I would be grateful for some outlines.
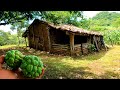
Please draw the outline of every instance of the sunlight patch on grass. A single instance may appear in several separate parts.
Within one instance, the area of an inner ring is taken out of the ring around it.
[[[110,71],[115,73],[119,73],[118,72],[120,73],[119,68],[120,68],[120,53],[119,55],[120,51],[120,46],[115,46],[109,50],[105,55],[98,60],[94,62],[92,62],[91,66],[94,66],[92,67],[91,67],[91,71],[97,73],[95,72],[100,72],[102,74],[106,72],[106,71]]]
[[[79,67],[83,66],[81,67],[87,66],[90,62],[91,61],[84,60],[80,60],[68,59],[62,59],[61,62],[72,67]]]
[[[54,55],[41,51],[28,48],[24,47],[24,45],[23,44],[22,48],[16,48],[26,55],[35,55],[41,58],[43,62],[46,67],[45,72],[45,76],[44,74],[43,79],[76,79],[111,79],[115,78],[120,79],[120,46],[116,46],[112,47],[107,51],[102,51],[86,55],[83,56],[73,57],[68,56]],[[6,46],[1,49],[8,47],[10,47],[11,46]],[[14,45],[13,47],[15,47]]]
[[[5,46],[0,46],[0,49],[4,49],[14,47],[16,47],[16,45],[3,45]]]
[[[18,47],[18,45],[3,45],[5,46],[0,46],[0,49],[5,49],[14,47]],[[20,44],[19,47],[21,47],[25,46],[25,44]]]
[[[120,50],[120,46],[118,47],[119,46],[112,48],[107,51],[102,51],[98,53],[92,54],[90,54],[86,56],[82,56],[74,58],[72,57],[51,57],[47,58],[47,61],[45,60],[42,61],[49,67],[49,65],[52,65],[52,69],[54,67],[55,72],[61,76],[63,75],[64,76],[70,78],[83,78],[90,79],[95,78],[93,79],[99,78],[97,79],[116,78],[120,78],[119,75],[116,74],[120,73],[120,68],[119,70],[120,64],[119,62],[120,58],[120,54],[119,56]],[[108,75],[110,72],[110,76],[109,74],[108,77],[107,78],[107,73]],[[85,68],[87,69],[84,69],[84,71],[81,69]],[[55,71],[58,70],[58,72]],[[60,74],[61,72],[62,74],[62,75]],[[114,76],[117,75],[116,77]],[[69,76],[68,74],[69,72]],[[51,63],[48,63],[49,62]]]

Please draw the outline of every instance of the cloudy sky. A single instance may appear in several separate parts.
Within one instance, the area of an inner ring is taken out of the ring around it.
[[[91,18],[97,14],[98,13],[102,11],[84,11],[84,13],[83,13],[86,18]],[[16,29],[14,32],[10,29],[10,25],[8,25],[2,26],[4,25],[0,26],[0,30],[3,30],[7,32],[8,31],[12,31],[10,32],[14,34],[15,32],[16,34]],[[120,13],[120,11],[108,11],[111,12],[116,12]]]
[[[84,13],[83,13],[86,18],[91,18],[97,14],[98,13],[102,11],[84,11]]]

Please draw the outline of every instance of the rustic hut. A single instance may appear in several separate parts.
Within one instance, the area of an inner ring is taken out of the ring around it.
[[[87,54],[88,52],[87,46],[90,44],[95,44],[96,47],[98,51],[101,49],[102,42],[101,39],[103,37],[100,33],[91,31],[89,31],[76,27],[72,25],[62,25],[56,26],[52,24],[45,21],[39,20],[40,19],[35,19],[33,22],[23,34],[23,37],[28,38],[29,46],[31,48],[38,49],[44,51],[45,51],[56,54],[72,55],[75,54],[79,55],[82,54]]]

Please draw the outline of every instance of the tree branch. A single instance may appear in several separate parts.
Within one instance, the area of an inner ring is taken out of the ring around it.
[[[17,22],[6,22],[4,23],[0,23],[0,25],[5,25],[15,23]],[[21,21],[16,21],[19,22],[23,22]]]
[[[6,25],[10,23],[8,23],[0,23],[0,25]]]

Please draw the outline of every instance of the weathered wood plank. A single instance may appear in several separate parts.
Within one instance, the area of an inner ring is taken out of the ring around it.
[[[78,44],[74,45],[74,48],[78,48],[82,45],[81,44]]]
[[[68,44],[63,45],[61,44],[52,44],[52,46],[71,46]]]

